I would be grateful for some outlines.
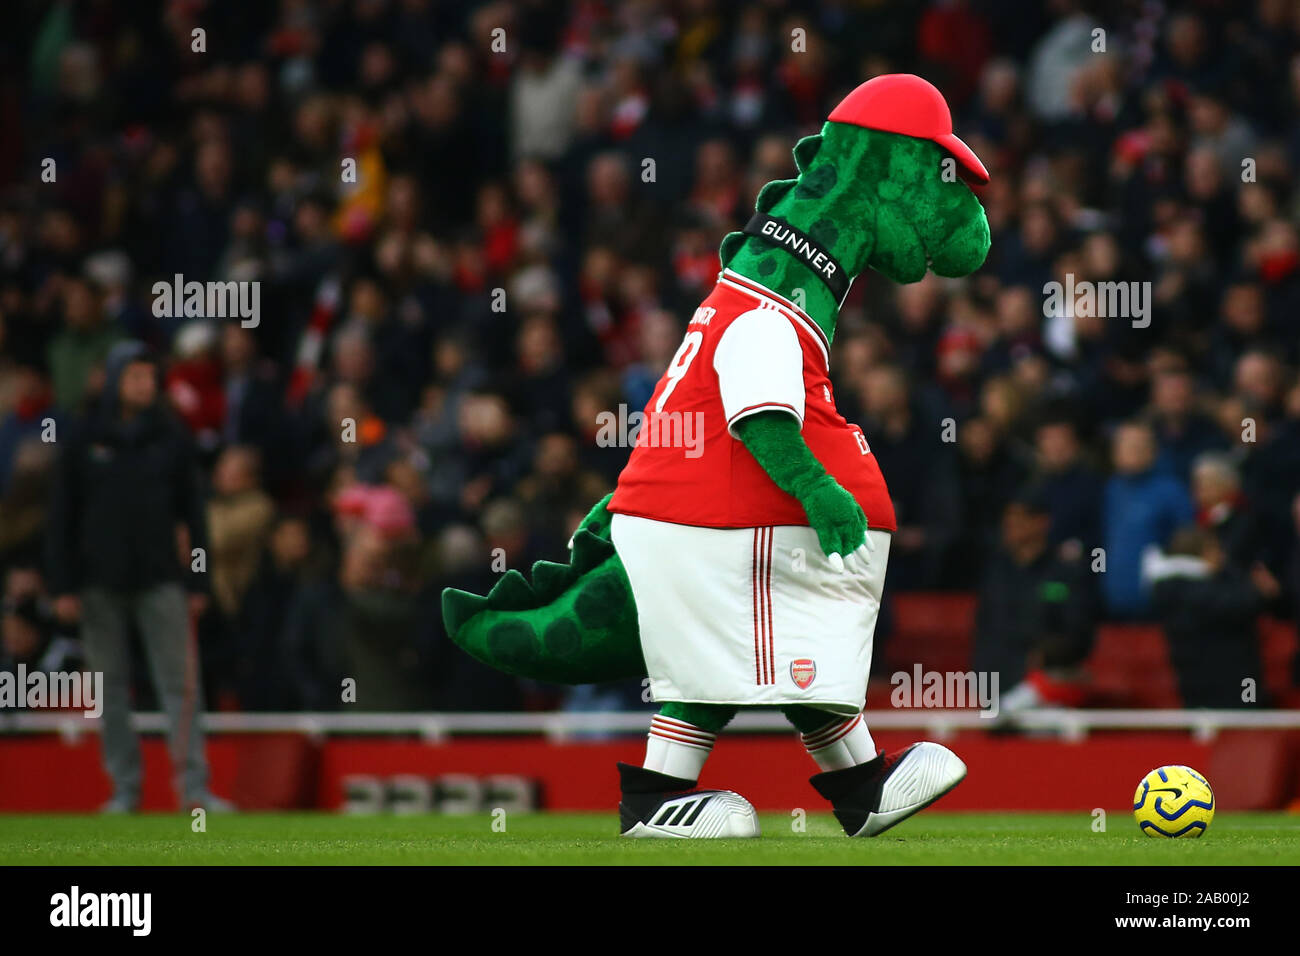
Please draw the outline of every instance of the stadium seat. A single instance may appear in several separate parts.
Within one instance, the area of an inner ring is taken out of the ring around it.
[[[928,670],[949,671],[966,671],[970,666],[973,638],[976,598],[971,592],[902,592],[893,597],[894,626],[885,647],[885,654],[890,670],[909,669],[917,662]]]
[[[1297,630],[1295,622],[1265,616],[1260,622],[1261,656],[1264,670],[1263,683],[1271,706],[1296,708],[1300,706],[1300,688],[1294,685],[1292,679],[1292,661],[1298,650]]]
[[[1094,646],[1085,665],[1091,680],[1089,705],[1102,707],[1175,708],[1181,706],[1175,674],[1170,663],[1167,644],[1161,629],[1157,625],[1137,624],[1107,624],[1099,628]]]

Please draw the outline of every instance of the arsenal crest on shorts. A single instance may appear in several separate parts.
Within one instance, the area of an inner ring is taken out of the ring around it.
[[[816,663],[811,659],[798,659],[791,662],[790,668],[791,678],[800,689],[805,689],[809,687],[816,677]]]

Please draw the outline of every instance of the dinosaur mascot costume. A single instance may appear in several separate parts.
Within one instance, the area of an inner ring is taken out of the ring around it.
[[[592,683],[646,675],[660,711],[653,717],[643,767],[619,764],[623,835],[696,838],[758,836],[758,819],[751,804],[735,792],[695,789],[717,735],[741,707],[781,708],[821,771],[811,779],[850,836],[874,836],[940,798],[966,775],[965,763],[938,743],[921,742],[894,753],[877,752],[862,712],[895,512],[864,432],[837,414],[828,373],[838,311],[853,279],[869,267],[902,284],[926,275],[965,276],[983,264],[990,242],[987,220],[967,182],[986,183],[989,175],[974,153],[953,134],[949,109],[939,91],[920,77],[894,73],[864,82],[834,109],[820,133],[800,140],[793,151],[799,177],[766,184],[746,229],[723,238],[718,283],[689,321],[683,342],[648,403],[637,443],[612,495],[596,505],[573,536],[568,563],[536,562],[529,577],[510,569],[485,597],[449,589],[443,595],[444,618],[451,638],[472,656],[505,672],[551,682]],[[680,439],[687,416],[704,438],[686,454]]]

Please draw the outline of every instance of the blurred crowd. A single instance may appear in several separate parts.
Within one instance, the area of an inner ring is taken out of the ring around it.
[[[946,93],[958,132],[993,173],[979,193],[993,233],[990,259],[971,279],[899,286],[870,275],[853,285],[831,356],[841,412],[864,427],[894,495],[900,526],[891,552],[888,589],[978,589],[977,660],[1016,675],[1076,667],[1100,619],[1165,622],[1189,702],[1221,702],[1222,686],[1197,697],[1195,669],[1230,644],[1235,674],[1249,667],[1256,615],[1294,616],[1300,600],[1300,191],[1300,6],[1290,0],[1078,2],[1074,0],[610,0],[447,2],[432,0],[172,0],[160,3],[15,3],[0,52],[0,564],[6,577],[3,661],[67,655],[72,626],[58,616],[43,544],[56,442],[47,429],[96,412],[108,351],[124,338],[143,342],[163,364],[163,392],[192,437],[205,480],[211,599],[200,622],[205,684],[213,708],[336,709],[342,677],[358,679],[358,706],[377,710],[584,707],[639,700],[639,691],[533,686],[483,669],[451,646],[440,628],[438,594],[447,585],[485,592],[501,569],[559,557],[582,514],[612,486],[628,450],[597,442],[600,412],[642,408],[718,270],[718,241],[745,221],[764,182],[795,175],[790,151],[857,82],[886,71],[919,72]],[[184,279],[260,282],[259,323],[156,315],[152,284]],[[1069,281],[1151,283],[1146,318],[1112,317],[1082,302],[1048,302],[1046,285]]]

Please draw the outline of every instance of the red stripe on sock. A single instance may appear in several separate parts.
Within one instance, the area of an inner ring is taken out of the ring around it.
[[[688,746],[707,751],[712,749],[713,741],[702,741],[682,736],[680,736],[661,730],[655,729],[650,732],[650,736],[655,737]]]
[[[804,736],[805,742],[819,743],[838,734],[851,726],[863,717],[860,713],[853,717],[840,721],[834,722],[813,733]]]
[[[679,719],[660,714],[652,717],[652,723],[662,723],[704,734],[712,736],[717,736],[712,732],[707,731],[702,728]]]
[[[838,731],[827,737],[812,742],[805,737],[805,748],[811,751],[823,749],[840,740],[853,730],[863,720],[862,713],[858,715],[839,727]]]
[[[841,720],[832,720],[819,729],[809,733],[801,734],[802,739],[806,742],[816,742],[834,733],[855,718],[848,718]]]
[[[695,728],[690,725],[676,726],[659,722],[655,719],[652,723],[651,733],[656,732],[695,739],[711,744],[716,740],[716,735]]]

